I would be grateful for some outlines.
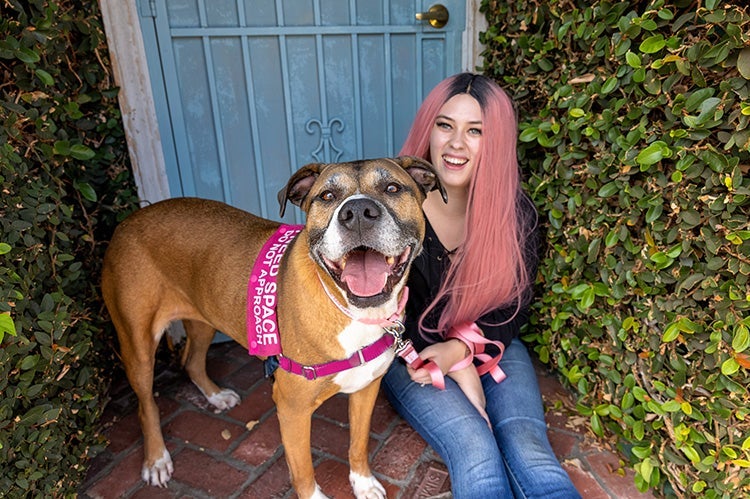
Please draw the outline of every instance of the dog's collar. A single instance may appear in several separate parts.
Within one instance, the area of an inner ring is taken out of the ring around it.
[[[348,358],[343,360],[337,360],[319,364],[311,365],[303,365],[281,354],[278,355],[279,366],[288,372],[302,376],[309,380],[314,380],[320,377],[331,375],[357,367],[375,359],[390,349],[395,341],[394,335],[386,333],[377,341],[359,350]]]
[[[321,280],[324,289],[329,298],[343,313],[353,320],[361,323],[382,326],[386,333],[373,343],[358,350],[348,358],[314,365],[304,365],[285,356],[280,352],[277,357],[280,367],[288,372],[302,376],[309,380],[314,380],[320,377],[331,375],[360,366],[378,357],[390,349],[396,343],[399,354],[404,341],[402,336],[405,329],[401,319],[408,297],[408,286],[403,288],[397,311],[387,318],[383,319],[355,318],[350,311],[341,305],[329,291]]]

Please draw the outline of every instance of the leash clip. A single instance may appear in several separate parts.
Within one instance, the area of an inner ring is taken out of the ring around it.
[[[409,365],[416,370],[424,364],[414,348],[413,343],[408,339],[404,339],[403,334],[406,329],[404,324],[398,320],[393,320],[391,326],[384,327],[385,331],[394,337],[394,346],[396,355],[400,357]]]
[[[391,325],[384,327],[385,332],[393,336],[394,340],[395,352],[398,354],[406,348],[410,342],[408,340],[404,340],[403,335],[406,329],[404,324],[399,320],[391,321]]]

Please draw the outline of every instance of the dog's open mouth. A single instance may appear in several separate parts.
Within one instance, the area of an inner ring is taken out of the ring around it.
[[[382,293],[389,293],[401,278],[409,261],[412,249],[408,246],[399,256],[387,256],[375,250],[365,247],[359,247],[348,252],[342,259],[335,261],[324,258],[327,270],[341,288],[346,290],[349,294],[359,298],[366,298],[373,297]]]

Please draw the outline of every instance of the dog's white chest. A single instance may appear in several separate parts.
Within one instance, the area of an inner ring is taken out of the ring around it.
[[[378,377],[384,374],[396,356],[392,347],[376,358],[362,365],[338,373],[333,377],[333,382],[340,386],[340,393],[353,393],[362,389]],[[384,333],[383,329],[378,326],[366,325],[354,322],[342,331],[338,337],[339,342],[346,351],[346,357],[354,354],[358,350],[378,340]]]

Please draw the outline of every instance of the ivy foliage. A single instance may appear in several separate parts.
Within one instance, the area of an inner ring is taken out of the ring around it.
[[[115,224],[135,203],[121,119],[107,66],[105,40],[96,2],[8,0],[3,4],[0,25],[0,235],[0,497],[54,497],[74,494],[93,451],[105,443],[98,426],[108,384],[108,370],[113,350],[101,314],[97,288],[102,249]]]
[[[537,323],[528,337],[542,359],[557,368],[579,396],[578,410],[589,418],[594,433],[615,440],[634,468],[638,487],[680,497],[737,497],[750,495],[750,288],[750,9],[745,2],[703,1],[527,1],[483,0],[482,7],[491,27],[481,37],[486,46],[484,70],[513,92],[521,113],[520,154],[531,194],[546,219],[548,238],[540,275],[540,298],[535,305]]]

